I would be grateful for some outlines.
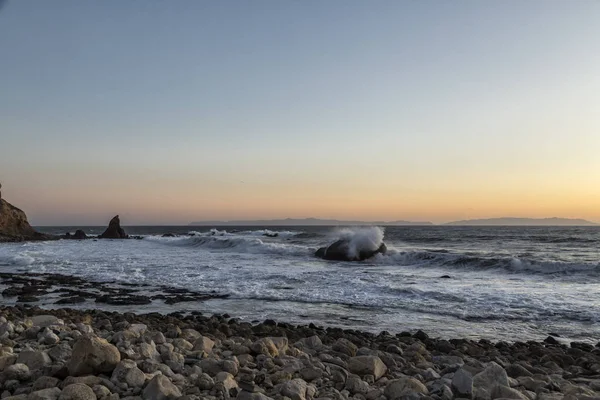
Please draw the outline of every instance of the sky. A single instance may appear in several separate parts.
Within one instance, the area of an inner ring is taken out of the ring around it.
[[[197,220],[303,217],[373,220],[427,220],[435,222],[488,217],[572,217],[600,221],[600,1],[518,0],[491,1],[313,0],[163,1],[7,0],[0,9],[0,177],[2,197],[26,211],[32,225],[102,225],[117,213],[124,224],[185,224]]]

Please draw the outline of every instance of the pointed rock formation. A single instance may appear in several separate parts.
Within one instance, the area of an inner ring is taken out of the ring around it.
[[[122,228],[121,229],[119,215],[113,217],[109,223],[108,228],[104,232],[104,233],[99,236],[99,238],[110,239],[125,239],[129,237]]]
[[[36,231],[32,228],[28,222],[26,214],[23,211],[9,203],[0,197],[0,242],[14,242],[34,240],[51,240],[56,238],[50,235],[43,234]]]

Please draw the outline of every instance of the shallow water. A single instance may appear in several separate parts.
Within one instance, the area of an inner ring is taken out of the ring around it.
[[[230,298],[199,303],[182,303],[171,306],[158,303],[144,307],[136,306],[135,311],[171,311],[178,310],[228,313],[248,320],[271,318],[298,323],[316,322],[325,325],[344,326],[373,331],[426,330],[431,336],[484,338],[510,340],[544,339],[550,331],[567,338],[597,342],[600,337],[600,228],[594,227],[387,227],[384,240],[390,251],[365,262],[334,262],[317,259],[312,255],[317,247],[330,243],[338,237],[349,237],[358,247],[377,245],[378,229],[339,230],[331,227],[290,227],[268,228],[230,227],[213,231],[197,227],[129,227],[127,233],[145,235],[143,240],[114,241],[110,240],[62,241],[0,245],[0,270],[70,274],[93,280],[157,284],[230,294]],[[192,237],[161,238],[163,232],[185,233],[196,231]],[[47,232],[64,233],[66,228],[44,228]],[[102,228],[85,228],[86,232],[99,232]],[[278,237],[263,236],[277,231]],[[94,302],[81,307],[97,307]]]

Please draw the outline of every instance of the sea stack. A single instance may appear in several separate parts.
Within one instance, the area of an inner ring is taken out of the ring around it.
[[[127,239],[128,235],[125,232],[120,225],[120,220],[118,215],[113,217],[109,223],[108,228],[104,232],[104,233],[99,236],[99,238],[108,239]]]
[[[52,236],[43,234],[36,231],[29,224],[25,213],[5,200],[0,197],[0,242],[15,242],[35,240],[47,240],[54,239]]]

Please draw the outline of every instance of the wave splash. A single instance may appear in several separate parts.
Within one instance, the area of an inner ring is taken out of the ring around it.
[[[383,227],[372,227],[341,228],[335,231],[332,236],[336,242],[343,241],[345,245],[346,256],[350,259],[356,259],[366,252],[375,252],[382,247],[385,231]]]

